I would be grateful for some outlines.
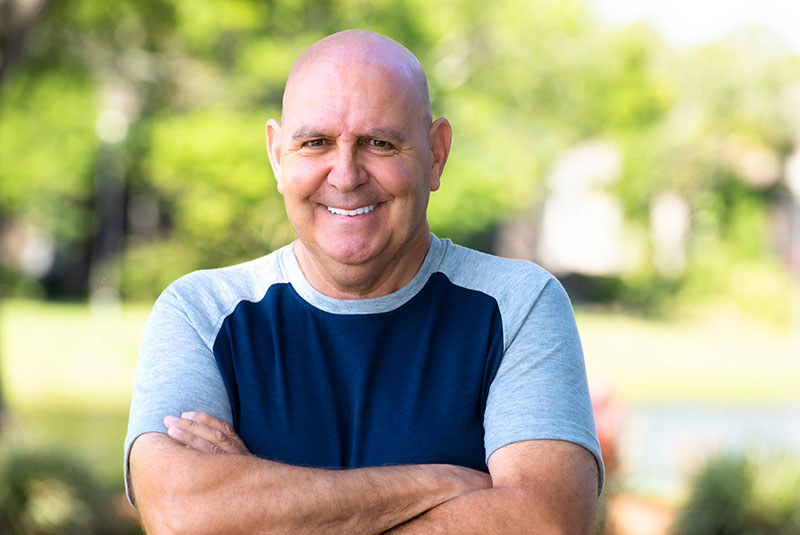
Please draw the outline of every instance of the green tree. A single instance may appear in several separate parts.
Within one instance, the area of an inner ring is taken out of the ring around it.
[[[586,140],[603,139],[619,149],[623,162],[621,179],[610,191],[623,203],[629,224],[641,237],[644,260],[634,273],[625,276],[616,297],[631,303],[666,300],[680,287],[691,293],[711,279],[713,292],[731,287],[719,273],[720,258],[747,260],[762,275],[781,271],[768,265],[774,256],[754,228],[765,228],[767,207],[781,192],[781,186],[736,155],[747,153],[773,162],[778,169],[791,149],[797,122],[785,97],[798,81],[798,59],[756,40],[741,38],[704,48],[674,51],[646,24],[607,30],[592,18],[583,0],[506,0],[489,4],[472,0],[433,4],[421,0],[233,1],[224,3],[154,0],[66,0],[48,4],[5,86],[0,106],[0,205],[6,234],[36,231],[55,245],[55,265],[37,287],[36,276],[5,260],[2,269],[18,291],[80,296],[99,290],[121,290],[124,296],[151,298],[175,277],[192,269],[228,264],[268,252],[292,239],[264,152],[264,120],[279,113],[283,83],[294,58],[315,39],[344,28],[359,27],[380,31],[402,42],[418,55],[427,69],[435,113],[449,117],[454,127],[455,143],[440,191],[433,195],[429,215],[435,233],[489,249],[492,229],[508,216],[532,208],[545,197],[544,179],[561,151]],[[666,191],[688,199],[692,219],[688,271],[675,281],[658,273],[646,238],[652,201]],[[710,250],[719,251],[715,261],[705,261]]]

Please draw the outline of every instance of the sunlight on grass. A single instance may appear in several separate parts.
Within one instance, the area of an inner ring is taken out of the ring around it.
[[[610,384],[631,402],[667,402],[772,403],[800,400],[800,336],[785,329],[772,328],[739,318],[727,316],[678,321],[648,320],[626,315],[615,315],[578,309],[577,320],[583,343],[589,379]]]
[[[84,304],[45,303],[29,301],[4,301],[0,313],[0,376],[3,382],[3,392],[10,408],[12,427],[24,442],[59,444],[59,448],[71,450],[90,461],[96,474],[107,485],[122,486],[122,445],[127,424],[128,410],[139,343],[149,311],[149,305],[126,305],[121,308],[92,309]]]
[[[29,408],[63,406],[109,409],[127,407],[132,389],[136,358],[139,344],[150,306],[127,305],[122,308],[107,308],[93,309],[81,304],[48,304],[25,301],[10,301],[3,303],[0,336],[3,386],[10,405]]]

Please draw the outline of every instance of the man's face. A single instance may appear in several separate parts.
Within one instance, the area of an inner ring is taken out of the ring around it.
[[[422,239],[427,247],[428,231],[426,212],[430,192],[438,188],[440,168],[434,160],[429,139],[430,121],[417,93],[411,90],[401,73],[361,60],[322,63],[297,75],[287,89],[280,130],[274,122],[272,136],[279,136],[279,148],[270,140],[271,159],[289,218],[302,245],[310,252],[318,266],[383,264],[400,260],[408,249]]]

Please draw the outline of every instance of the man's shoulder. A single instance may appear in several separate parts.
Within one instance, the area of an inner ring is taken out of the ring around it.
[[[234,265],[217,268],[198,270],[187,274],[174,281],[165,291],[186,295],[198,296],[203,295],[213,295],[217,297],[228,295],[242,297],[259,297],[258,293],[277,282],[282,282],[286,279],[282,272],[280,259],[283,249],[279,249],[267,255]]]
[[[167,287],[155,303],[154,312],[172,310],[186,317],[199,330],[212,334],[224,318],[231,313],[243,301],[258,302],[263,298],[270,287],[287,281],[281,261],[287,247],[284,247],[264,256],[238,264],[219,268],[197,270],[181,277]]]
[[[528,260],[505,258],[452,243],[448,240],[443,240],[445,244],[445,251],[438,269],[455,284],[486,293],[496,298],[509,298],[524,292],[528,296],[539,293],[549,283],[557,283],[555,277],[542,267]]]

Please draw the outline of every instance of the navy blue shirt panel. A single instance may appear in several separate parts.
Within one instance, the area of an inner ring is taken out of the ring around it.
[[[291,464],[337,468],[414,463],[451,463],[486,471],[484,444],[483,416],[489,388],[500,363],[503,347],[502,322],[496,300],[487,294],[453,285],[444,274],[434,273],[421,291],[406,303],[391,311],[374,314],[333,314],[311,306],[287,283],[272,285],[260,302],[242,301],[225,320],[214,343],[214,353],[232,405],[233,425],[252,453],[270,459]]]

